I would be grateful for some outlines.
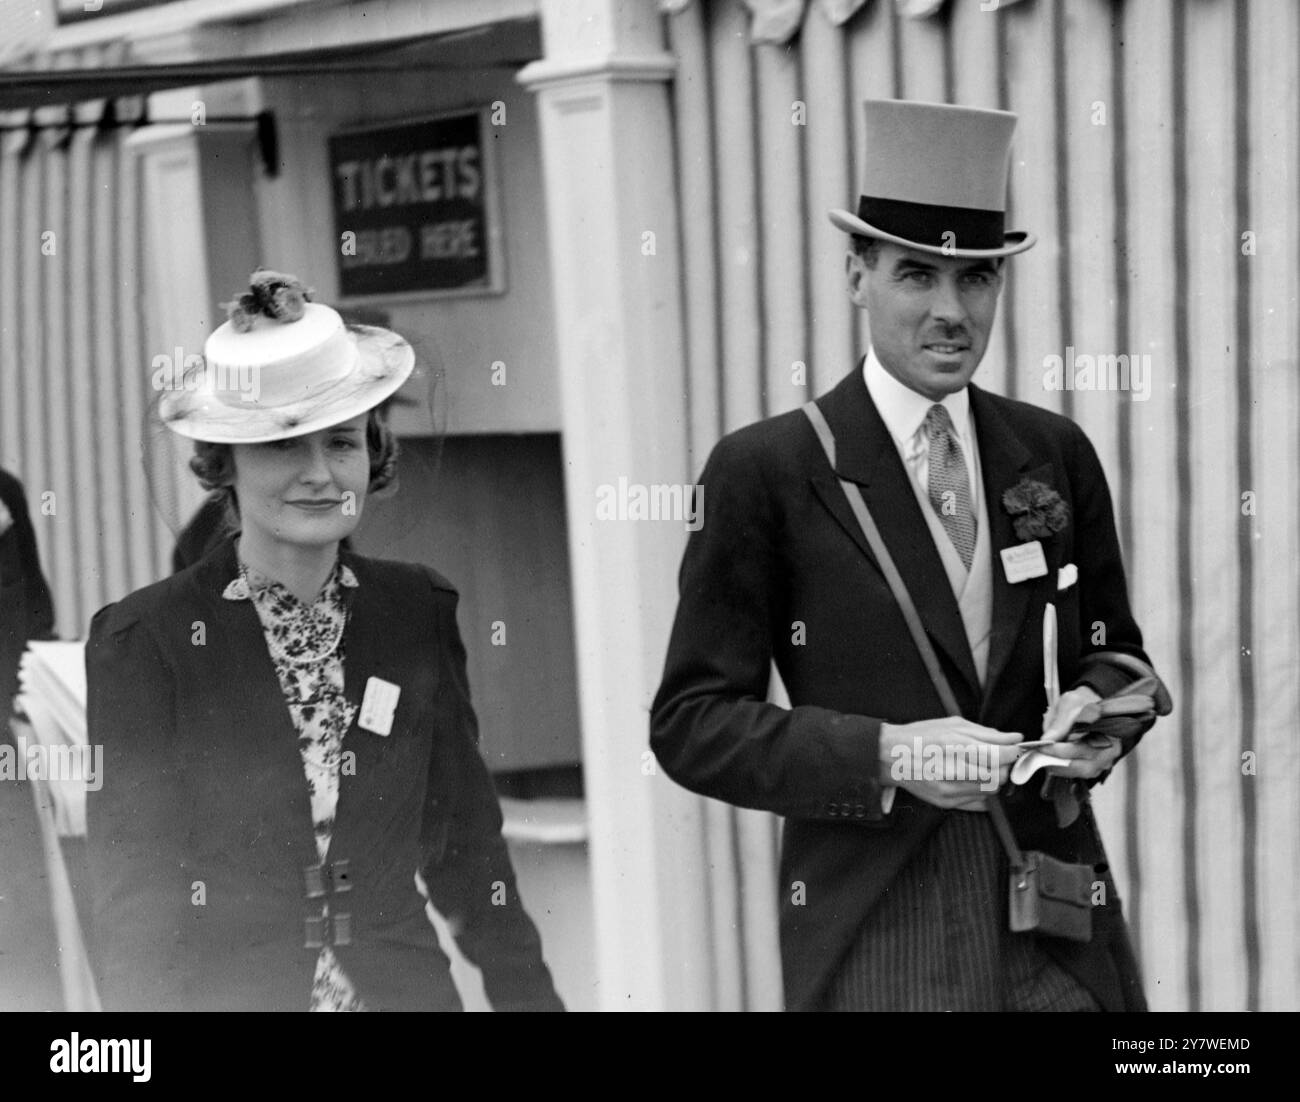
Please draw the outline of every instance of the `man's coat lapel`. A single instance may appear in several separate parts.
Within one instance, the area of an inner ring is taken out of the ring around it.
[[[857,483],[933,643],[944,652],[961,673],[968,691],[958,696],[978,700],[980,695],[978,679],[958,605],[900,456],[868,392],[860,366],[818,402],[836,440],[837,463],[834,477],[823,464],[812,478],[813,488],[820,500],[869,559],[878,567],[835,476]]]
[[[1032,597],[1054,587],[1057,563],[1052,560],[1052,547],[1044,546],[1049,560],[1047,577],[1010,584],[1001,557],[1001,550],[1021,542],[1015,534],[1011,517],[1002,504],[1002,494],[1025,477],[1052,485],[1054,480],[1050,465],[1038,462],[984,392],[972,385],[969,389],[979,445],[992,547],[993,603],[990,648],[986,674],[983,712],[987,712],[999,678],[1006,670],[1017,640],[1025,628],[1025,619],[1031,608],[1042,609],[1042,601],[1031,601]],[[1034,640],[1042,637],[1035,631]]]

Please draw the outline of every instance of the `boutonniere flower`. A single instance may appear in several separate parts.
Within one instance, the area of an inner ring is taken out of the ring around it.
[[[1004,492],[1001,499],[1004,510],[1013,518],[1013,528],[1018,539],[1025,542],[1048,538],[1066,527],[1070,519],[1069,507],[1053,489],[1039,481],[1023,478],[1019,483]]]
[[[3,501],[0,501],[0,536],[4,535],[13,525],[14,521],[12,515]]]

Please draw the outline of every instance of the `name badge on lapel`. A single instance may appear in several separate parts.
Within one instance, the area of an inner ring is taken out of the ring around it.
[[[1007,547],[1000,552],[1008,584],[1016,584],[1023,581],[1044,576],[1049,573],[1041,541],[1034,541]]]
[[[372,676],[368,679],[359,714],[358,724],[361,728],[383,736],[388,736],[391,731],[395,711],[401,691],[399,686],[377,677]]]

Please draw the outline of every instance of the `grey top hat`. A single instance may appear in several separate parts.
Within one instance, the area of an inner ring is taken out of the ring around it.
[[[1009,112],[900,100],[869,100],[864,103],[866,119],[864,183],[856,214],[839,209],[828,212],[832,223],[849,234],[861,235],[936,254],[978,258],[1007,256],[1031,248],[1037,237],[1025,231],[1005,231],[1004,224],[1011,141],[1017,117]]]

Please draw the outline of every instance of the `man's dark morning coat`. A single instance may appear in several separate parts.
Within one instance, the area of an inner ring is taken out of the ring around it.
[[[667,774],[696,793],[785,816],[781,876],[781,947],[788,1009],[814,1008],[868,910],[947,813],[899,789],[891,814],[882,815],[878,760],[880,725],[939,717],[945,713],[899,611],[805,414],[796,410],[735,431],[717,444],[703,472],[703,524],[690,538],[680,573],[680,600],[663,678],[652,712],[651,745]],[[920,614],[966,718],[984,725],[1037,738],[1045,708],[1041,628],[1046,601],[1058,603],[1059,667],[1063,688],[1088,683],[1104,697],[1123,687],[1131,676],[1088,655],[1107,648],[1147,660],[1129,605],[1108,487],[1095,450],[1073,421],[1039,408],[970,388],[993,546],[993,620],[986,689],[982,694],[956,600],[902,461],[871,399],[859,367],[817,402],[837,439],[837,475],[858,483]],[[1006,799],[1020,846],[1097,864],[1107,887],[1105,905],[1093,908],[1094,939],[1087,946],[1044,937],[1047,950],[1109,1010],[1144,1008],[1132,953],[1090,810],[1064,831],[1032,782]],[[1002,493],[1026,476],[1052,487],[1070,507],[1070,525],[1044,542],[1047,575],[1009,585],[998,552],[1018,542]],[[790,710],[766,702],[773,658],[789,694]],[[1057,593],[1059,567],[1076,564],[1078,583]]]

